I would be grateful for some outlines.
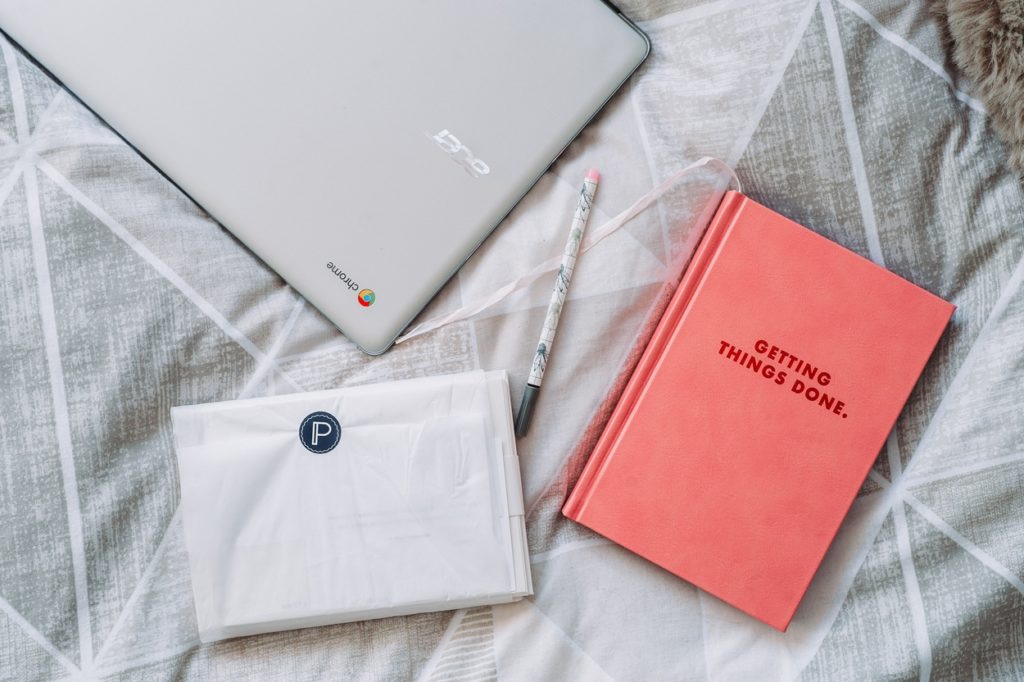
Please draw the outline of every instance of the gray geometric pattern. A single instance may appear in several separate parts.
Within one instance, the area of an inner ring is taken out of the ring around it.
[[[479,607],[458,612],[450,623],[446,635],[435,651],[435,658],[427,665],[431,671],[429,679],[433,681],[446,680],[466,675],[476,680],[497,680],[497,672],[493,642],[493,618],[492,609],[488,607]]]
[[[167,412],[178,405],[485,368],[508,368],[517,402],[550,288],[545,280],[474,317],[400,344],[379,359],[363,355],[255,257],[5,40],[0,39],[0,402],[0,680],[61,679],[803,679],[1024,679],[1024,417],[1024,193],[968,84],[952,76],[937,25],[920,5],[889,0],[631,0],[620,4],[653,37],[653,56],[422,315],[424,320],[474,301],[557,251],[579,177],[594,164],[605,174],[593,221],[606,220],[689,161],[709,153],[733,163],[749,195],[958,305],[958,310],[895,427],[787,634],[776,633],[559,515],[559,511],[669,291],[665,281],[706,205],[707,190],[691,182],[581,258],[532,434],[519,442],[536,594],[517,604],[341,625],[198,645]]]

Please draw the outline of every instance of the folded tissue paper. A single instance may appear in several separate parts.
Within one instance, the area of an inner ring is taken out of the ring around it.
[[[515,601],[532,593],[521,486],[506,373],[479,371],[317,392],[174,408],[171,412],[179,467],[185,540],[189,559],[200,638],[204,642],[239,636],[360,620]]]

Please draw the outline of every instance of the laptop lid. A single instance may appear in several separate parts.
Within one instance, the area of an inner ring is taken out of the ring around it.
[[[159,2],[155,0],[0,0],[0,27],[368,353],[382,353],[486,237],[600,107],[644,59],[650,46],[644,36],[601,0],[505,0],[498,2],[393,0],[384,3],[290,2],[239,0]]]

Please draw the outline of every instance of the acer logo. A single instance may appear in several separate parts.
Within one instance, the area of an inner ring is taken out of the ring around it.
[[[473,177],[478,177],[489,174],[491,168],[482,160],[475,157],[471,149],[463,144],[458,138],[446,129],[444,129],[431,137],[439,147],[448,154],[451,159],[460,165]]]

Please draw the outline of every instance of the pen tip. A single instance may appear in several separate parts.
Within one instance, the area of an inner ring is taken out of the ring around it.
[[[587,172],[586,179],[591,180],[596,182],[600,180],[600,172],[596,169],[591,169]]]

